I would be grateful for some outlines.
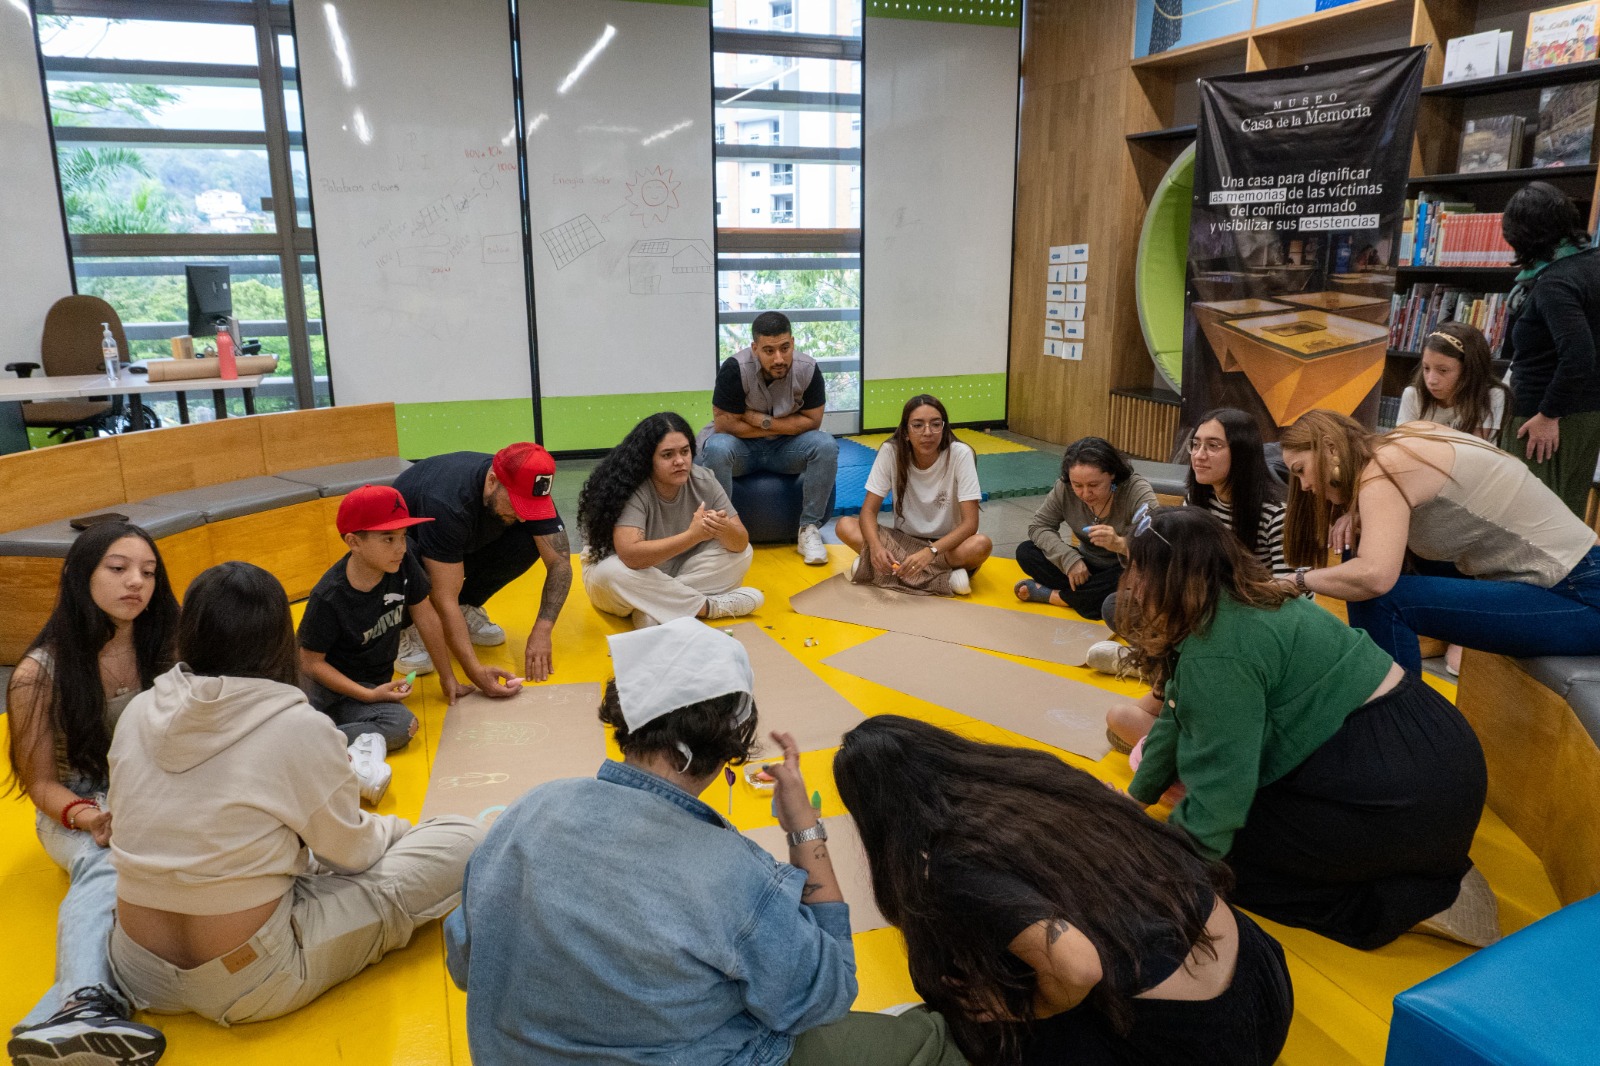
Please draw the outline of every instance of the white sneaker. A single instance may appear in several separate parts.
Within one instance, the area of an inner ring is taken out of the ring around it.
[[[828,561],[828,553],[817,525],[805,525],[798,529],[796,550],[802,555],[804,562],[808,565],[825,565]]]
[[[1492,889],[1481,872],[1474,865],[1463,878],[1457,898],[1450,907],[1413,927],[1412,931],[1461,943],[1474,948],[1486,947],[1498,941],[1501,937],[1498,920],[1497,901]]]
[[[403,675],[414,672],[420,675],[434,672],[435,666],[415,626],[406,627],[401,633],[398,655],[394,665],[396,672]]]
[[[707,597],[707,619],[742,617],[751,614],[764,604],[764,594],[754,587],[738,587],[728,592]]]
[[[852,560],[847,570],[847,580],[854,582],[856,574],[862,558],[859,555]]]
[[[961,567],[950,570],[950,586],[953,593],[964,596],[970,594],[971,590],[970,578],[967,571]]]
[[[376,733],[366,733],[359,736],[348,747],[352,768],[360,783],[360,795],[362,800],[373,807],[382,799],[391,781],[392,769],[385,759],[387,745],[382,736]]]
[[[1099,672],[1112,675],[1120,675],[1125,668],[1126,660],[1131,654],[1131,649],[1115,641],[1105,640],[1091,645],[1087,652],[1087,667]]]
[[[476,646],[496,646],[504,643],[506,639],[503,628],[489,620],[484,608],[480,606],[471,606],[462,604],[460,607],[467,626],[470,642]]]

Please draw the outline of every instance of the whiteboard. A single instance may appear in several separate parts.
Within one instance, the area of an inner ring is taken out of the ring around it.
[[[864,31],[866,92],[864,97],[863,370],[869,380],[1004,373],[1007,365],[1018,95],[1019,28],[869,17]],[[1045,263],[1037,271],[1042,286]]]
[[[543,0],[520,7],[532,254],[541,393],[550,397],[710,390],[716,371],[716,291],[709,7],[608,0]]]
[[[531,398],[532,389],[507,7],[499,0],[345,0],[307,6],[296,22],[305,129],[333,388],[339,404]]]
[[[54,301],[73,293],[64,228],[32,24],[27,5],[0,3],[0,191],[0,331],[0,363],[40,360],[40,344],[45,316]]]

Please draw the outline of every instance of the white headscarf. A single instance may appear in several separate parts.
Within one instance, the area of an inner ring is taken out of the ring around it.
[[[746,650],[738,640],[693,618],[678,618],[664,624],[608,637],[621,712],[630,732],[666,714],[715,697],[738,693],[744,695],[734,715],[735,725],[745,722],[753,708],[753,674]],[[676,745],[685,758],[684,772],[692,759],[692,751],[681,742]]]

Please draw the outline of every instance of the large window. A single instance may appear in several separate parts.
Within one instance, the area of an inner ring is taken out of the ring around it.
[[[719,360],[749,343],[749,324],[762,310],[783,310],[793,322],[797,346],[818,360],[828,387],[828,429],[838,432],[859,428],[860,364],[861,5],[860,0],[713,0],[719,323]]]
[[[262,339],[263,352],[278,356],[277,367],[258,392],[260,411],[331,403],[304,151],[290,7],[282,0],[38,0],[36,27],[45,73],[77,291],[106,298],[123,320],[134,360],[170,354],[169,338],[186,333],[185,264],[228,265],[232,274],[234,311],[245,337]],[[176,418],[177,404],[159,399],[152,406],[165,419]]]

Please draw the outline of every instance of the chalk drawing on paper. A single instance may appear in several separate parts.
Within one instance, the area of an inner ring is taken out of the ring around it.
[[[630,250],[628,259],[630,293],[638,295],[671,295],[691,293],[715,294],[715,276],[712,252],[705,240],[668,238],[636,241]]]
[[[555,227],[541,232],[540,236],[546,245],[558,269],[563,269],[578,258],[604,242],[604,237],[587,214],[581,214]]]

